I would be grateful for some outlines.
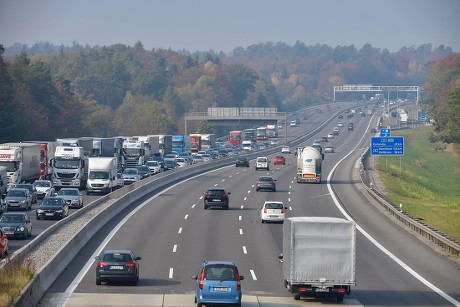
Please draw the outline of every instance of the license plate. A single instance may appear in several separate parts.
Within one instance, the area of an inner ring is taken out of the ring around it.
[[[271,215],[268,217],[273,218],[278,218],[278,216],[276,215]]]
[[[215,286],[214,291],[219,292],[227,292],[227,288],[225,287],[216,287]]]
[[[10,203],[9,206],[16,207],[19,205],[16,203]]]
[[[45,213],[46,216],[54,216],[54,213]]]
[[[316,292],[329,292],[329,288],[324,289],[320,288],[316,288],[315,291]]]
[[[124,267],[122,266],[117,266],[113,265],[115,266],[110,266],[110,269],[113,270],[123,270]]]
[[[12,235],[15,233],[13,232],[5,232],[5,235]]]
[[[218,199],[213,199],[213,202],[220,202],[220,200]]]

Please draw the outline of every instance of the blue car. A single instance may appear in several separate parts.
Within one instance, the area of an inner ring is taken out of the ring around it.
[[[240,281],[244,279],[244,277],[239,275],[237,267],[234,262],[222,261],[203,261],[199,275],[193,274],[191,278],[196,280],[195,293],[195,303],[197,303],[197,307],[200,307],[204,304],[233,304],[239,307],[241,307],[242,294]]]

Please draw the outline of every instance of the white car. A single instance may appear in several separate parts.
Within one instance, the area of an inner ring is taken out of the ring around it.
[[[285,219],[285,210],[287,209],[281,201],[265,201],[262,207],[261,208],[261,223],[270,222],[278,222],[283,223]]]
[[[278,139],[274,139],[270,140],[270,145],[278,145],[279,143]]]
[[[206,153],[207,154],[203,154],[201,155],[203,159],[203,161],[210,161],[212,160],[212,156],[211,155]]]
[[[192,159],[192,164],[194,164],[199,163],[204,161],[202,155],[197,154],[193,156]]]
[[[157,161],[148,161],[144,164],[149,168],[151,175],[156,174],[161,172],[161,166],[159,162]]]
[[[179,157],[181,158],[177,158],[176,160],[176,164],[177,162],[178,167],[184,167],[190,164],[188,162],[185,158]]]
[[[33,185],[37,192],[37,198],[41,198],[53,196],[55,192],[55,190],[50,180],[36,180],[33,184]]]
[[[343,125],[344,127],[343,122],[339,122],[338,125],[338,127],[343,127]]]
[[[287,154],[291,153],[290,148],[289,146],[283,146],[281,150],[281,153],[289,153]]]
[[[269,163],[270,163],[267,157],[257,157],[255,163],[255,169],[256,171],[260,169],[267,169],[265,170],[269,171]]]
[[[333,133],[329,133],[327,136],[328,139],[334,139],[334,134]]]

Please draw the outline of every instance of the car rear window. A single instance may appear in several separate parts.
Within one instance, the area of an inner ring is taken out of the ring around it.
[[[266,203],[265,206],[265,208],[270,209],[281,209],[283,208],[283,204],[279,203]]]
[[[236,268],[232,266],[224,265],[210,265],[205,268],[205,270],[204,275],[206,280],[236,280]]]
[[[259,181],[262,181],[269,182],[274,180],[270,177],[261,177],[260,176]]]
[[[132,259],[130,254],[122,253],[108,253],[104,254],[102,261],[113,262],[132,262]]]
[[[268,160],[265,158],[258,158],[257,161],[260,162],[265,162]]]
[[[208,190],[208,193],[211,195],[220,195],[225,194],[225,191],[223,190]]]

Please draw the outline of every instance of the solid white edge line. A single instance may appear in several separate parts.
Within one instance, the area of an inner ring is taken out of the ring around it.
[[[431,283],[411,268],[401,260],[383,246],[369,234],[360,226],[352,218],[344,209],[340,204],[335,194],[332,189],[330,182],[333,174],[338,165],[355,151],[358,146],[362,141],[366,135],[365,133],[357,144],[356,147],[340,160],[337,163],[330,172],[327,177],[327,187],[334,202],[336,206],[345,217],[347,220],[352,221],[356,223],[357,230],[362,234],[372,243],[379,249],[404,269],[410,274],[436,293],[451,303],[456,306],[460,306],[460,302],[456,300]],[[367,131],[372,121],[371,119],[366,130]]]

